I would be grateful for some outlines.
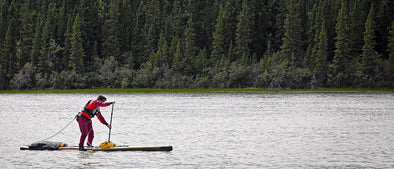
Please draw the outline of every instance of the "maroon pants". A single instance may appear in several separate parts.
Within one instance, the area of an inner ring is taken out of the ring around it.
[[[80,128],[81,134],[79,145],[79,146],[83,146],[86,138],[88,135],[88,138],[87,145],[90,146],[92,145],[92,142],[94,137],[94,133],[91,122],[85,118],[83,117],[79,117],[78,119],[78,123]]]

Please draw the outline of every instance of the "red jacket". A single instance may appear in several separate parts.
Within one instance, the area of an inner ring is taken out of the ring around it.
[[[85,106],[83,111],[82,109],[81,115],[90,120],[92,118],[93,118],[96,114],[100,122],[106,125],[108,125],[108,124],[104,118],[101,114],[99,107],[105,107],[110,105],[112,103],[110,102],[102,102],[98,100],[90,100]]]

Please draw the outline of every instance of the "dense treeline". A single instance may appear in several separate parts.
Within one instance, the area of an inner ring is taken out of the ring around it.
[[[0,0],[0,89],[45,89],[100,88],[104,87],[117,88],[241,88],[249,87],[278,88],[367,87],[373,88],[392,87],[394,82],[394,1],[389,0],[200,0],[59,0]]]

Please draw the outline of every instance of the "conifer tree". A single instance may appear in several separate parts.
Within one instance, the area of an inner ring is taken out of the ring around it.
[[[57,38],[57,18],[58,12],[56,8],[56,3],[54,2],[48,2],[48,10],[46,18],[46,22],[48,23],[47,30],[48,28],[48,38],[51,39],[56,40]]]
[[[57,23],[56,21],[57,27],[57,32],[56,30],[57,36],[56,42],[63,46],[64,46],[65,39],[65,35],[67,27],[67,20],[68,22],[67,13],[67,0],[62,0],[61,6],[58,13],[57,18]]]
[[[315,65],[314,58],[316,57],[319,46],[321,28],[323,20],[324,20],[323,12],[325,4],[325,1],[320,1],[319,4],[315,4],[309,13],[308,17],[308,21],[307,36],[307,41],[308,45],[304,60],[303,61],[303,67],[308,68],[310,69],[308,70],[313,70]]]
[[[185,8],[184,1],[174,1],[173,4],[173,8],[172,15],[174,16],[174,20],[173,24],[174,28],[174,35],[172,35],[178,37],[176,38],[181,38],[184,34],[184,33],[186,22],[188,18],[185,18]]]
[[[204,1],[198,0],[192,0],[190,4],[189,2],[188,9],[192,8],[193,18],[195,29],[196,38],[196,47],[200,50],[206,48],[210,50],[208,51],[212,51],[212,47],[213,37],[212,35],[215,29],[216,22],[219,10],[220,7],[222,3],[218,0],[208,0]]]
[[[4,46],[3,50],[1,53],[1,66],[5,71],[6,72],[2,72],[6,75],[6,80],[7,82],[13,78],[17,70],[14,68],[17,66],[16,45],[16,19],[11,17],[8,27],[5,37]]]
[[[74,21],[72,28],[72,32],[70,40],[71,48],[70,54],[69,67],[78,74],[82,74],[84,72],[85,68],[84,61],[85,53],[83,48],[80,25],[80,21],[79,14],[77,14]]]
[[[174,25],[175,19],[173,6],[173,2],[165,1],[166,3],[165,9],[166,11],[167,17],[166,15],[164,26],[164,32],[165,38],[168,44],[168,56],[167,61],[170,67],[171,67],[171,65],[175,52],[177,40],[175,40],[174,33],[175,32]]]
[[[40,43],[42,44],[40,50],[37,65],[36,64],[37,69],[37,73],[39,73],[46,74],[50,72],[50,68],[48,66],[48,57],[49,39],[50,41],[49,34],[50,30],[49,29],[49,22],[48,20],[46,21],[41,34],[41,38]]]
[[[372,5],[369,11],[369,13],[365,25],[364,40],[364,44],[362,48],[361,63],[361,69],[363,73],[367,78],[369,80],[375,80],[373,79],[376,73],[375,69],[377,62],[378,57],[379,57],[375,49],[374,49],[376,45],[375,38],[376,37],[374,31],[375,33],[374,25],[375,27],[374,18],[374,6]]]
[[[393,86],[394,82],[394,21],[393,19],[389,30],[388,44],[388,48],[387,48],[389,55],[388,65],[389,73],[389,77]]]
[[[238,22],[236,31],[235,44],[236,44],[235,48],[236,60],[241,60],[243,56],[244,57],[251,58],[252,54],[251,44],[254,33],[253,31],[254,21],[254,14],[251,5],[250,0],[244,0],[242,4],[242,9],[239,15],[238,16]]]
[[[131,40],[133,37],[131,36],[132,32],[132,28],[133,14],[134,10],[133,7],[133,3],[131,3],[127,0],[122,0],[120,9],[119,24],[119,38],[120,52],[121,56],[117,58],[118,63],[123,63],[127,62],[128,56],[130,55],[131,51],[130,46]]]
[[[91,71],[95,71],[95,69],[92,65],[93,65],[94,60],[97,56],[98,49],[95,46],[99,41],[101,45],[101,40],[103,36],[101,33],[101,26],[104,25],[103,21],[99,19],[98,13],[99,15],[98,3],[100,3],[96,0],[79,0],[79,4],[76,4],[79,8],[78,12],[80,20],[80,25],[81,35],[83,42],[82,44],[84,49],[85,55],[84,61],[87,70]],[[112,48],[114,49],[110,49],[116,53],[118,49]],[[110,1],[109,3],[120,1],[118,0],[114,1]]]
[[[327,30],[328,40],[329,57],[327,58],[328,62],[330,62],[331,63],[334,57],[335,53],[336,33],[336,29],[337,19],[339,13],[340,5],[341,7],[340,1],[333,1],[330,0],[326,1],[326,8],[324,11],[325,21]]]
[[[222,8],[224,7],[220,7],[219,12],[217,19],[217,23],[216,23],[214,32],[212,36],[213,36],[213,42],[212,46],[213,50],[212,50],[210,59],[212,63],[216,63],[217,60],[225,56],[225,40],[224,23],[225,9]]]
[[[6,19],[6,6],[5,1],[0,1],[0,90],[4,89],[6,85],[4,84],[8,82],[5,77],[6,69],[4,66],[6,60],[3,53],[4,41],[5,25],[7,24]]]
[[[116,58],[120,56],[119,33],[119,15],[120,15],[119,11],[120,7],[118,1],[110,1],[109,4],[108,15],[105,19],[103,27],[104,31],[103,47],[102,51],[102,55],[106,58],[110,56],[114,56]]]
[[[21,22],[20,31],[20,46],[19,67],[23,66],[28,62],[30,62],[30,57],[32,46],[33,37],[34,33],[34,23],[35,11],[31,8],[31,4],[30,0],[27,0],[23,5],[21,8],[21,13],[20,24]]]
[[[187,24],[187,26],[185,32],[185,43],[184,62],[183,60],[184,68],[184,73],[188,75],[193,75],[195,72],[195,67],[194,63],[196,58],[197,50],[196,44],[195,42],[196,38],[195,35],[195,31],[192,18],[193,18],[191,13],[188,21]]]
[[[4,41],[5,34],[7,30],[7,28],[8,20],[7,22],[8,10],[6,10],[10,7],[9,6],[7,1],[2,1],[4,0],[0,1],[0,46]]]
[[[172,5],[172,9],[171,13],[173,21],[172,25],[173,27],[170,47],[169,48],[169,55],[172,56],[172,61],[171,68],[174,70],[173,68],[179,72],[177,73],[181,73],[182,70],[183,72],[183,67],[182,63],[184,58],[184,38],[186,25],[185,18],[185,8],[184,1],[174,1]],[[175,64],[177,65],[172,65]]]
[[[336,30],[337,36],[336,34],[335,51],[335,55],[332,64],[332,69],[333,69],[331,80],[333,86],[338,87],[342,87],[350,85],[349,83],[350,79],[348,79],[349,77],[349,69],[351,56],[349,38],[349,28],[348,5],[347,1],[342,1],[341,4],[341,8],[337,17]]]
[[[299,67],[302,62],[303,56],[303,42],[301,34],[302,34],[302,31],[300,15],[300,5],[298,1],[296,0],[290,0],[287,5],[288,13],[286,14],[286,18],[284,24],[285,34],[284,32],[283,42],[281,48],[281,54],[282,60],[286,60],[290,62],[292,67],[294,68]]]
[[[40,44],[41,42],[40,54],[37,65],[36,64],[37,72],[38,73],[42,73],[43,76],[47,76],[52,72],[50,71],[55,71],[54,68],[54,61],[56,61],[57,60],[54,51],[51,51],[52,46],[50,46],[55,44],[55,39],[57,38],[56,27],[56,20],[57,16],[56,11],[56,3],[50,2],[48,2],[47,7],[48,5],[48,9],[46,14],[45,19],[43,22],[44,25],[42,29],[41,37]]]
[[[328,49],[328,41],[326,28],[324,19],[323,21],[320,29],[319,38],[319,42],[317,48],[318,48],[316,54],[315,67],[313,71],[313,73],[315,77],[317,83],[317,87],[325,87],[327,79],[327,67],[328,69],[327,59],[329,54]]]
[[[171,1],[166,0],[162,3],[164,3],[163,12],[163,18],[164,22],[163,32],[165,36],[166,41],[170,44],[171,39],[173,34],[173,28],[174,16],[172,14],[172,5],[173,5]]]
[[[158,44],[158,49],[156,53],[151,56],[150,61],[154,66],[158,67],[162,67],[164,65],[169,65],[168,62],[168,58],[169,58],[168,54],[168,50],[167,43],[165,39],[165,35],[162,30]]]
[[[132,36],[131,43],[131,51],[134,59],[133,60],[135,68],[137,69],[139,68],[141,64],[145,62],[147,56],[144,56],[145,52],[144,50],[145,46],[143,39],[145,39],[144,34],[144,32],[143,27],[144,29],[145,16],[144,14],[146,10],[145,7],[146,9],[144,2],[146,1],[139,1],[139,3],[136,11],[135,16],[133,19],[132,28],[132,33],[131,38]]]
[[[196,59],[195,67],[199,69],[198,71],[200,72],[200,73],[204,71],[204,69],[208,66],[207,55],[208,55],[207,53],[207,49],[205,48],[201,50],[200,50],[197,56],[197,61]]]
[[[223,32],[225,48],[224,50],[226,55],[228,55],[228,59],[235,60],[233,53],[228,53],[230,44],[232,44],[235,42],[236,32],[238,20],[238,16],[240,12],[243,0],[226,0],[225,2],[224,9],[223,22],[224,28]],[[222,58],[217,58],[218,60]]]
[[[38,65],[39,61],[41,45],[42,45],[41,40],[41,22],[40,17],[41,19],[41,15],[40,13],[36,19],[35,30],[34,38],[32,44],[32,48],[30,56],[31,58],[31,63],[33,67],[36,67]]]
[[[178,40],[177,43],[176,48],[176,52],[173,59],[172,63],[172,67],[171,68],[174,72],[178,73],[182,73],[183,68],[182,64],[183,65],[182,59],[183,57],[183,52],[181,42],[181,40]]]
[[[73,22],[71,17],[69,17],[66,26],[66,30],[64,35],[65,39],[64,44],[64,49],[63,56],[61,59],[61,64],[62,62],[61,68],[62,66],[63,70],[71,70],[72,68],[70,64],[70,58],[72,46],[71,45],[72,30]]]
[[[259,60],[264,57],[264,53],[266,52],[268,45],[269,42],[267,37],[271,35],[267,31],[271,25],[268,18],[268,14],[270,10],[271,9],[267,9],[267,4],[265,4],[269,2],[254,0],[252,4],[254,6],[253,10],[254,8],[255,22],[253,27],[254,33],[253,38],[251,46],[253,53],[257,56],[256,61]]]
[[[350,26],[349,43],[350,51],[352,56],[358,56],[360,55],[362,51],[361,51],[363,44],[363,32],[365,27],[364,24],[365,22],[362,3],[361,0],[354,0],[353,4],[350,11],[349,18],[349,28]]]
[[[268,4],[273,11],[273,14],[269,15],[271,19],[270,19],[272,23],[271,31],[273,30],[273,32],[271,32],[272,42],[272,48],[274,51],[278,51],[279,54],[281,50],[281,46],[283,45],[283,40],[285,32],[285,28],[284,26],[286,18],[286,16],[288,13],[287,4],[286,6],[287,1],[285,0],[276,0],[274,1],[268,3],[270,4]]]
[[[387,29],[391,26],[391,22],[394,18],[394,1],[392,0],[381,0],[377,1],[371,1],[371,3],[373,3],[375,7],[375,16],[376,20],[375,25],[375,33],[376,37],[375,39],[377,44],[375,48],[375,49],[380,55],[381,53],[386,60],[388,57],[387,48],[389,33],[389,29]],[[368,9],[363,13],[367,14]]]
[[[152,0],[148,1],[147,0],[145,15],[145,19],[143,29],[143,39],[141,39],[144,43],[144,50],[143,55],[142,57],[146,58],[154,52],[157,51],[157,45],[160,34],[160,30],[161,30],[163,24],[161,16],[160,1]]]

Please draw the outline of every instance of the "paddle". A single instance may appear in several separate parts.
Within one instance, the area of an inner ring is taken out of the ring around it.
[[[108,142],[110,142],[111,131],[112,127],[112,122],[113,110],[114,104],[112,104],[111,116],[110,120],[110,124],[111,128],[109,128],[109,135]]]
[[[99,144],[99,147],[105,149],[107,149],[112,147],[116,144],[111,143],[110,140],[112,125],[113,110],[114,104],[112,104],[111,116],[110,123],[111,128],[109,128],[109,134],[108,141],[105,141]]]

